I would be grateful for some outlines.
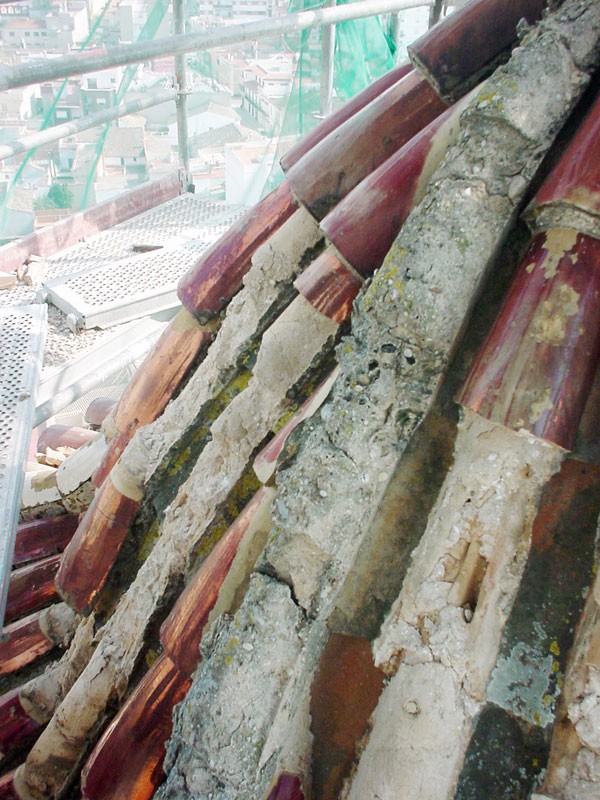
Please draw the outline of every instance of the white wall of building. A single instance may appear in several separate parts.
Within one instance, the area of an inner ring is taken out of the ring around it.
[[[236,120],[231,114],[221,114],[216,110],[208,110],[197,113],[188,112],[188,133],[189,137],[205,133],[211,130],[220,128],[233,122],[239,122],[239,115]],[[177,146],[177,125],[175,120],[169,122],[167,139],[172,145]]]
[[[123,71],[121,67],[88,73],[82,78],[82,88],[86,90],[109,90],[118,88],[120,82],[122,77]]]
[[[397,56],[397,62],[403,62],[407,57],[406,47],[420,36],[427,31],[429,20],[429,7],[424,7],[405,10],[399,13],[399,29],[400,33],[399,52]]]
[[[225,181],[226,201],[249,206],[255,205],[260,199],[264,187],[272,170],[276,154],[276,144],[265,140],[261,142],[243,143],[225,146],[225,160],[226,176]]]
[[[200,0],[198,7],[198,14],[214,16],[225,18],[274,16],[284,11],[287,5],[286,0]]]

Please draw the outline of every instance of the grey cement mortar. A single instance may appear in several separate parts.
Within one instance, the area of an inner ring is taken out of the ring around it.
[[[571,228],[592,237],[600,238],[600,215],[595,215],[565,203],[559,203],[536,208],[532,213],[528,213],[527,220],[534,232],[551,228]]]
[[[298,436],[296,457],[278,474],[279,497],[276,506],[276,526],[261,567],[280,577],[305,609],[310,627],[327,619],[397,459],[429,407],[472,306],[482,280],[514,218],[525,189],[545,153],[589,79],[572,61],[567,46],[576,49],[576,62],[587,69],[598,62],[596,36],[600,22],[600,6],[578,1],[565,3],[565,9],[527,37],[507,66],[497,71],[464,117],[465,129],[432,180],[429,194],[408,220],[381,269],[356,304],[351,336],[339,347],[340,373],[332,399]],[[175,733],[182,745],[172,767],[181,779],[169,797],[188,798],[203,796],[186,790],[185,782],[195,769],[195,760],[177,730],[194,714],[193,693],[180,710]],[[209,763],[219,764],[219,752],[236,728],[238,713],[235,706],[214,722],[212,749],[204,754]],[[258,781],[258,756],[249,742],[241,742],[237,757],[246,770],[239,780],[255,786],[253,797],[258,797],[269,777],[263,770]],[[271,658],[284,663],[297,634],[283,629]],[[251,702],[253,687],[249,681],[238,705]],[[201,666],[196,680],[211,670],[210,657]],[[244,600],[241,613],[251,614],[252,598]],[[319,652],[312,653],[314,665]]]
[[[564,42],[576,46],[578,63],[598,63],[591,40],[600,23],[600,7],[580,0],[564,4],[571,16],[580,11],[571,29],[563,11],[552,23],[557,32],[534,33],[505,68],[492,79],[485,92],[493,92],[493,107],[479,105],[467,114],[465,132],[432,181],[432,191],[410,219],[381,270],[358,303],[353,335],[339,348],[342,374],[331,403],[301,436],[297,456],[281,475],[277,527],[260,569],[273,572],[271,579],[262,578],[264,621],[231,646],[231,663],[218,662],[220,650],[208,651],[195,679],[200,686],[207,675],[213,698],[237,673],[239,693],[213,719],[200,763],[180,730],[192,720],[195,693],[181,708],[176,728],[177,754],[170,759],[172,798],[210,797],[210,790],[188,791],[189,781],[202,780],[207,763],[213,785],[228,786],[231,762],[218,756],[235,739],[236,785],[255,799],[283,762],[276,745],[265,762],[253,736],[236,737],[242,707],[248,710],[243,723],[251,733],[255,716],[260,745],[275,719],[288,719],[287,730],[294,730],[305,707],[289,708],[282,717],[278,704],[257,704],[251,680],[239,680],[245,644],[268,653],[269,674],[283,676],[276,689],[290,699],[303,698],[321,649],[323,626],[398,457],[429,406],[475,298],[476,291],[521,200],[526,184],[588,78],[570,63]],[[199,499],[196,493],[204,484],[201,464],[193,482],[181,492],[171,511],[168,532],[174,541],[157,550],[152,564],[147,562],[110,623],[94,655],[27,760],[27,779],[47,796],[59,795],[65,777],[46,772],[83,743],[110,699],[123,696],[130,668],[139,649],[150,606],[161,591],[156,582],[162,570],[161,556],[167,554],[177,569],[186,558],[180,541],[198,524]],[[252,620],[256,598],[251,589],[235,618]],[[471,166],[463,177],[455,174],[461,157]],[[284,593],[292,616],[278,615]],[[290,653],[303,669],[289,673]],[[295,620],[301,619],[305,628],[300,638]],[[311,556],[304,565],[299,556],[307,549]]]
[[[543,791],[547,791],[552,800],[600,800],[600,665],[598,657],[598,642],[600,623],[600,579],[597,575],[586,601],[586,605],[579,623],[566,674],[561,702],[561,727],[556,729],[557,744],[553,741]],[[570,731],[570,739],[566,747],[560,742],[561,729]]]
[[[40,626],[46,637],[55,644],[59,645],[64,648],[67,647],[72,639],[79,622],[79,616],[65,603],[58,603],[50,606],[41,613],[40,618]]]
[[[179,797],[182,791],[194,796],[222,800],[254,799],[258,795],[246,783],[248,773],[254,770],[265,747],[274,717],[279,709],[287,683],[296,669],[304,647],[307,627],[305,617],[292,598],[289,588],[263,575],[255,575],[251,582],[247,596],[251,604],[246,603],[233,618],[224,618],[213,628],[211,637],[203,642],[202,653],[209,667],[199,673],[188,696],[194,713],[176,712],[176,733],[169,747],[165,766],[170,770],[169,781],[154,795],[158,800]],[[223,742],[219,734],[219,719],[234,714],[236,722],[228,741]],[[287,645],[284,657],[278,652],[280,637],[285,637]],[[255,689],[249,698],[246,688],[249,683]],[[247,702],[239,704],[240,697],[247,697]]]
[[[527,559],[532,525],[541,490],[560,465],[564,450],[525,434],[514,433],[467,410],[459,426],[454,461],[430,515],[427,528],[412,556],[412,561],[399,596],[374,645],[375,663],[393,676],[376,709],[373,728],[349,794],[350,800],[361,800],[366,797],[417,797],[429,800],[451,800],[475,716],[482,707],[491,670],[497,658],[503,628],[509,616]],[[480,560],[483,567],[479,589],[463,597]],[[406,713],[406,704],[426,712]],[[439,700],[440,686],[446,687]]]
[[[374,713],[373,728],[369,742],[369,768],[366,773],[359,771],[345,800],[363,800],[380,797],[384,800],[408,799],[423,800],[441,800],[456,778],[456,753],[466,738],[466,721],[469,715],[457,676],[439,663],[414,665],[402,664],[396,677],[385,689],[380,703]],[[391,726],[386,719],[386,703],[395,710],[396,724]],[[413,742],[429,741],[431,745],[426,752],[419,753],[419,748],[413,747]],[[397,778],[403,764],[407,767],[402,784]]]
[[[48,670],[21,688],[20,693],[20,700],[29,715],[42,724],[47,723],[62,698],[69,690],[89,659],[96,643],[94,639],[94,620],[92,616],[81,620],[75,632],[69,648],[58,662]]]
[[[318,311],[300,294],[265,332],[248,387],[235,397],[211,427],[211,438],[165,515],[160,537],[102,631],[99,645],[33,747],[20,773],[20,780],[44,796],[59,796],[71,778],[90,738],[94,737],[110,703],[123,697],[146,635],[147,627],[174,579],[185,571],[190,553],[248,465],[254,452],[286,410],[288,390],[298,382],[324,350],[332,349],[338,325]]]
[[[427,529],[412,556],[412,563],[401,592],[390,612],[374,645],[375,662],[392,675],[399,659],[413,663],[435,659],[459,672],[466,689],[478,700],[483,699],[490,672],[496,660],[502,628],[510,612],[527,558],[531,528],[540,494],[550,477],[559,469],[564,453],[563,449],[527,435],[512,432],[467,410],[460,424],[455,447],[455,459],[429,517]],[[474,615],[468,621],[450,592],[460,573],[467,546],[476,546],[486,566]]]
[[[289,286],[303,266],[307,256],[318,244],[322,237],[317,225],[307,212],[300,209],[254,254],[251,268],[244,279],[244,286],[229,304],[224,321],[206,356],[177,398],[172,401],[157,420],[138,431],[122,457],[122,466],[141,483],[147,482],[174,443],[182,437],[196,419],[203,404],[217,395],[235,373],[238,363],[265,329],[290,301],[295,293]]]
[[[410,217],[382,267],[356,304],[351,336],[339,347],[340,377],[333,390],[333,399],[321,410],[321,424],[314,423],[292,464],[278,476],[279,502],[278,533],[265,557],[280,564],[294,536],[309,536],[343,571],[330,568],[307,606],[312,613],[329,614],[332,581],[342,579],[358,541],[398,457],[430,405],[474,301],[479,284],[513,218],[513,200],[500,193],[519,173],[528,181],[586,81],[574,66],[561,40],[553,44],[548,34],[540,32],[488,81],[481,98],[464,113],[464,131],[434,177],[428,196]],[[343,480],[324,498],[320,485],[339,470],[352,481]],[[533,85],[540,92],[535,105],[529,101]],[[587,14],[597,20],[600,14],[589,5]],[[488,126],[502,114],[505,124]],[[323,525],[329,519],[339,519],[339,525]],[[487,139],[481,136],[481,129],[492,131]],[[517,119],[518,131],[507,125]],[[320,495],[322,502],[313,504],[312,497]],[[465,178],[469,171],[478,177]]]

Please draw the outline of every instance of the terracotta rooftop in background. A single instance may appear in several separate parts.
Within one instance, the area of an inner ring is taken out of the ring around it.
[[[540,0],[472,0],[411,47],[412,65],[393,71],[324,122],[281,159],[286,179],[203,253],[179,282],[180,306],[115,404],[96,402],[87,419],[102,435],[51,426],[41,440],[48,468],[26,481],[9,595],[11,617],[0,645],[1,798],[315,800],[386,798],[580,800],[599,792],[597,726],[600,614],[596,557],[600,491],[597,435],[600,310],[600,7],[592,0],[569,0],[548,10]],[[49,255],[56,245],[163,201],[185,205],[178,181],[167,182],[5,250],[13,270],[31,254]]]

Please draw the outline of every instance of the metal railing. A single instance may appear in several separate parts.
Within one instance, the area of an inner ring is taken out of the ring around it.
[[[178,150],[182,167],[187,175],[189,171],[187,132],[186,99],[191,90],[186,85],[185,54],[228,45],[239,44],[277,35],[324,27],[329,34],[323,37],[321,114],[330,113],[334,47],[333,26],[337,23],[383,14],[396,14],[400,11],[432,5],[433,0],[363,0],[341,6],[329,6],[319,9],[187,34],[177,33],[171,37],[108,48],[97,48],[48,60],[39,58],[23,64],[0,68],[0,91],[46,82],[125,65],[140,63],[161,56],[176,56],[176,88],[152,92],[142,99],[122,103],[109,109],[20,138],[13,144],[0,146],[0,160],[5,159],[138,111],[174,100],[177,106]],[[174,0],[174,21],[176,32],[183,29],[183,17],[182,0]]]
[[[128,114],[132,114],[163,103],[176,100],[177,94],[176,89],[164,89],[148,93],[145,97],[131,101],[125,102],[100,112],[66,122],[20,138],[10,145],[0,145],[0,161],[33,149],[42,145],[50,144],[61,139],[120,118]]]
[[[226,45],[238,44],[276,35],[297,32],[336,23],[420,7],[429,7],[432,0],[363,0],[355,3],[302,12],[274,18],[163,38],[157,40],[86,51],[59,57],[50,61],[41,59],[0,69],[0,91],[38,83],[145,61],[165,55],[175,56]]]

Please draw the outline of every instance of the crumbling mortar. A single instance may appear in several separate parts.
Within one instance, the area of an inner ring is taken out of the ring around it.
[[[427,210],[428,218],[418,209],[411,217],[386,262],[358,303],[354,334],[360,341],[360,347],[349,346],[348,352],[341,357],[342,374],[358,378],[373,354],[377,353],[382,331],[389,331],[397,321],[410,332],[397,338],[423,344],[423,386],[430,397],[434,395],[471,304],[470,296],[477,286],[513,216],[513,201],[485,197],[485,205],[459,203],[460,195],[450,193],[446,201],[432,201]],[[414,372],[404,368],[385,370],[351,401],[334,390],[327,430],[339,446],[330,456],[330,464],[344,463],[339,482],[349,479],[345,489],[340,485],[337,503],[316,504],[307,515],[303,510],[297,515],[302,527],[286,526],[288,538],[294,537],[298,531],[319,538],[324,509],[335,518],[339,529],[326,530],[332,552],[337,543],[333,534],[337,532],[346,551],[337,559],[334,570],[327,563],[325,581],[317,575],[310,597],[322,605],[324,615],[349,565],[366,525],[371,517],[381,492],[369,465],[364,443],[381,427],[390,445],[390,455],[382,459],[385,467],[393,465],[427,406],[426,400],[420,404]],[[429,237],[441,236],[445,226],[461,219],[477,218],[476,241],[464,242],[464,253],[454,247],[450,253],[450,268],[435,284],[432,264],[441,261],[444,239],[429,241]],[[319,447],[332,449],[325,435],[317,432],[299,449],[293,465],[304,482],[313,484],[317,480]],[[257,797],[252,756],[241,743],[239,777],[248,787],[248,797]],[[411,279],[408,299],[413,303],[412,313],[405,301],[406,286],[395,284],[403,246],[411,255],[407,262],[418,279]],[[274,656],[276,662],[289,655],[292,633],[284,629]],[[180,506],[172,509],[172,526],[192,524]],[[208,652],[197,676],[200,681],[215,664]],[[251,593],[239,609],[242,614],[254,607]],[[343,446],[358,467],[350,468],[339,447]],[[553,125],[543,132],[540,149],[547,145]],[[558,115],[562,120],[570,108],[564,97]],[[413,382],[410,388],[410,402],[406,402],[404,384],[407,378]],[[301,483],[287,489],[289,496],[301,494]],[[529,152],[528,166],[531,170],[538,154]],[[333,420],[341,419],[346,431],[336,430]],[[318,658],[318,649],[305,659],[311,663]],[[398,413],[410,413],[399,426]],[[418,291],[413,288],[425,276],[427,280]],[[135,612],[138,608],[132,603],[123,613]],[[543,62],[546,53],[540,52],[533,55]],[[446,216],[455,205],[454,216],[450,221]],[[426,326],[434,323],[437,327],[433,332]],[[194,497],[187,495],[190,505],[194,505]],[[375,413],[365,416],[365,407]],[[272,585],[270,594],[276,594],[276,585]],[[219,724],[221,728],[228,723],[224,718]],[[265,637],[273,630],[265,628]],[[377,413],[382,405],[386,412]],[[153,575],[144,573],[144,580]]]
[[[292,601],[302,614],[305,621],[310,619],[308,609],[304,608],[298,599],[292,581],[278,574],[272,565],[264,562],[256,567],[255,572],[270,578],[278,583],[288,587],[290,591],[290,597]]]
[[[511,608],[526,560],[535,498],[562,460],[562,451],[530,436],[517,434],[487,421],[468,411],[459,425],[454,463],[429,518],[428,527],[412,557],[412,563],[398,599],[374,646],[376,662],[394,676],[380,701],[378,716],[385,731],[396,720],[399,752],[411,735],[414,742],[406,769],[395,770],[387,788],[411,797],[416,787],[411,775],[424,769],[427,755],[437,743],[446,754],[432,774],[446,775],[435,788],[424,778],[421,789],[428,796],[446,796],[457,777],[473,718],[486,703],[486,685],[500,642],[500,633]],[[402,694],[401,681],[412,674],[414,703],[427,703],[432,686],[426,679],[434,669],[438,683],[449,678],[453,687],[452,712],[437,705],[428,712],[432,728],[428,733],[415,727],[389,699]],[[367,745],[365,766],[359,768],[352,798],[359,799],[368,788],[381,785],[375,771],[385,749],[382,731],[375,727],[372,742]],[[469,590],[476,560],[447,577],[444,559],[449,554],[467,565],[469,553],[485,557],[486,565],[471,617],[464,616],[464,591]],[[522,462],[529,464],[527,482],[510,480]],[[480,550],[470,550],[481,541]],[[469,546],[457,547],[461,540]]]
[[[120,594],[119,587],[127,584],[134,578],[142,558],[147,556],[158,540],[166,512],[170,505],[183,502],[177,493],[190,476],[196,462],[204,450],[213,441],[212,425],[241,391],[246,388],[256,362],[257,340],[255,349],[246,346],[246,354],[240,353],[238,363],[243,359],[243,373],[236,373],[234,369],[222,370],[222,380],[212,384],[213,397],[197,410],[195,421],[175,446],[171,447],[160,466],[156,467],[146,486],[146,495],[132,525],[130,534],[122,547],[115,565],[99,600],[103,608],[104,619],[112,612]],[[334,364],[333,339],[326,341],[321,351],[315,355],[310,367],[286,393],[285,403],[293,410],[311,393],[324,376],[330,372]],[[148,426],[139,433],[137,460],[129,458],[129,468],[135,470],[136,466],[145,469],[149,459],[149,450],[144,443],[145,432],[153,426]],[[248,434],[242,425],[238,432],[238,437],[242,443]],[[146,458],[140,458],[139,447],[144,448]],[[226,374],[229,378],[229,384],[224,381]],[[286,412],[282,405],[281,414]]]
[[[242,289],[229,304],[224,321],[204,359],[195,371],[191,370],[186,384],[157,420],[138,431],[123,457],[126,468],[134,470],[142,470],[143,482],[147,482],[164,459],[167,452],[186,429],[194,425],[198,404],[207,401],[223,390],[235,365],[245,358],[244,354],[255,346],[267,328],[297,294],[290,284],[294,277],[303,268],[307,254],[322,247],[322,234],[306,212],[300,210],[254,254],[251,268],[244,278]],[[141,454],[135,453],[138,446]]]
[[[255,784],[249,785],[244,776],[257,763],[265,746],[268,730],[257,717],[257,710],[268,719],[268,706],[281,707],[285,699],[274,692],[274,681],[281,686],[281,670],[294,671],[297,667],[295,656],[306,635],[306,623],[292,599],[289,588],[268,576],[254,575],[249,591],[255,601],[250,611],[242,609],[233,617],[224,617],[217,621],[210,632],[204,637],[201,648],[204,661],[210,661],[212,674],[203,676],[192,691],[197,693],[192,713],[182,705],[176,712],[176,725],[182,725],[183,737],[178,741],[174,737],[168,749],[167,764],[172,765],[174,752],[184,759],[197,758],[194,773],[185,775],[191,795],[211,797],[221,800],[253,800],[256,796]],[[291,626],[296,640],[290,640],[286,663],[273,670],[269,655],[276,643],[275,639],[262,642],[260,632],[276,621],[278,626]],[[220,703],[228,703],[228,693],[233,687],[238,699],[234,725],[221,735],[213,731],[209,721],[216,715],[220,716]],[[157,792],[157,797],[179,797],[181,771],[177,766],[166,784]],[[255,685],[256,692],[251,694],[242,688],[236,689],[242,674]],[[218,759],[207,758],[207,749],[214,737],[218,750]],[[225,685],[218,680],[221,674],[227,675],[229,662],[236,672],[231,674],[233,681]],[[240,751],[240,743],[235,737],[250,744],[250,751]],[[250,631],[252,636],[240,641],[240,633]],[[241,646],[241,641],[251,650],[251,654]],[[255,658],[260,658],[260,665],[255,663]],[[267,753],[266,760],[270,763],[271,759]],[[193,730],[192,741],[188,734]],[[210,696],[210,705],[205,703]]]
[[[358,470],[358,466],[356,462],[352,457],[350,453],[346,451],[343,447],[339,446],[336,447],[328,430],[324,427],[323,429],[326,437],[332,449],[336,449],[338,451],[348,459],[352,464],[355,470]]]
[[[597,18],[590,19],[587,13],[588,9],[585,0],[578,3],[563,3],[563,9],[554,15],[547,14],[541,22],[540,27],[553,33],[569,52],[576,67],[585,72],[593,71],[600,60],[600,42],[598,38],[600,27]],[[565,34],[564,25],[570,28],[574,28],[574,35],[569,36]],[[589,42],[595,35],[596,41],[595,47],[589,47]],[[576,21],[581,21],[581,26],[578,31]]]
[[[39,774],[50,783],[49,794],[59,794],[73,771],[67,761],[58,768],[52,753],[61,752],[66,741],[72,739],[77,760],[95,731],[108,703],[123,696],[146,636],[147,627],[156,609],[161,604],[171,576],[183,572],[190,552],[204,532],[220,503],[225,499],[247,465],[255,448],[269,432],[285,408],[287,390],[305,375],[313,358],[319,362],[323,354],[331,350],[337,325],[314,310],[304,298],[298,298],[295,302],[265,335],[252,377],[246,389],[235,397],[211,427],[212,439],[197,462],[190,476],[167,511],[162,534],[104,629],[102,642],[31,752],[24,771],[28,782],[37,783]],[[297,361],[292,364],[289,358],[290,343],[297,340],[297,330],[310,325],[314,339],[297,351]],[[81,717],[75,709],[81,706],[82,698],[87,698],[86,714]],[[245,430],[253,433],[247,440],[239,434]],[[65,729],[58,721],[63,719],[69,728]]]
[[[135,450],[125,454],[124,461],[135,469],[139,464],[144,464],[144,476],[142,482],[148,486],[147,491],[152,495],[152,485],[161,486],[163,475],[171,473],[185,450],[185,441],[188,436],[197,437],[198,421],[206,421],[206,410],[212,407],[219,407],[219,397],[225,395],[239,377],[241,370],[247,372],[259,346],[263,333],[295,296],[295,291],[287,289],[280,303],[273,303],[261,318],[256,328],[236,354],[234,362],[222,368],[208,379],[204,379],[204,373],[208,371],[201,361],[198,366],[196,375],[191,377],[178,402],[176,397],[167,408],[165,416],[141,429],[136,435],[140,440],[140,446],[144,452],[144,458],[135,458]],[[201,406],[190,404],[191,397],[199,394]],[[182,415],[184,420],[179,429],[174,423],[175,418]],[[192,465],[196,452],[187,454],[186,462]],[[181,482],[186,478],[183,472]]]

